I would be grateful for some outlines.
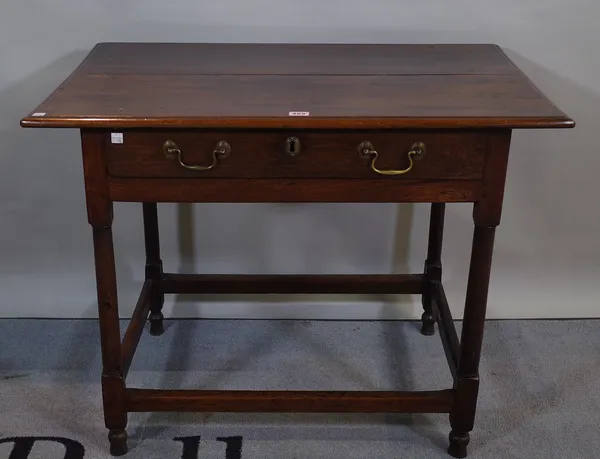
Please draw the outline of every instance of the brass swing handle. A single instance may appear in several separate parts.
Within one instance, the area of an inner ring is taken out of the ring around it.
[[[426,145],[422,142],[417,142],[412,145],[411,149],[408,153],[409,165],[406,169],[400,170],[381,170],[374,166],[379,153],[374,149],[370,141],[365,141],[358,145],[359,154],[364,158],[371,158],[370,165],[371,169],[378,174],[388,176],[404,175],[412,170],[414,165],[414,159],[418,158],[423,156],[426,150]]]
[[[191,165],[184,163],[182,159],[182,152],[174,141],[168,139],[163,146],[163,152],[166,158],[171,159],[177,159],[177,160],[181,166],[189,170],[206,171],[213,169],[219,164],[219,158],[226,158],[231,152],[231,148],[227,141],[219,141],[213,151],[213,158],[212,162],[209,166]]]

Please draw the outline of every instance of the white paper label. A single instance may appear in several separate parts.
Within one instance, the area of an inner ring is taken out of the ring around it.
[[[31,116],[36,117],[42,117],[46,115],[46,113],[44,112],[36,112],[31,115]]]
[[[111,143],[114,144],[123,144],[123,133],[111,133]]]
[[[309,112],[297,111],[290,111],[289,114],[289,116],[309,116],[310,113]]]

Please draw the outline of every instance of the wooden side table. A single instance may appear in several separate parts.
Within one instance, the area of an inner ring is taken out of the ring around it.
[[[127,413],[141,411],[280,412],[429,412],[450,413],[450,455],[464,458],[475,414],[479,381],[478,374],[495,229],[499,225],[512,128],[572,128],[575,123],[546,99],[496,45],[327,45],[100,43],[64,83],[20,123],[25,127],[78,128],[81,132],[88,217],[93,230],[103,368],[102,381],[105,419],[113,456],[127,452]],[[422,334],[432,335],[436,322],[455,383],[451,389],[433,391],[380,392],[155,390],[126,387],[125,379],[147,318],[153,335],[161,335],[163,295],[174,293],[400,293],[423,294]],[[164,273],[160,256],[157,213],[157,202],[432,202],[428,252],[423,273],[383,275],[205,275]],[[145,232],[146,279],[130,323],[121,342],[112,233],[114,201],[142,202]],[[459,342],[442,284],[441,254],[445,204],[449,202],[474,202],[474,234],[462,332]]]

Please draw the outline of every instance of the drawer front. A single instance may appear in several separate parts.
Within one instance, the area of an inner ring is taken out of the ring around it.
[[[487,138],[484,132],[436,131],[360,131],[206,130],[155,130],[151,131],[125,131],[121,143],[112,143],[111,134],[107,134],[108,174],[113,177],[178,178],[366,178],[481,179]],[[412,167],[407,173],[386,175],[374,171],[406,171],[414,160]],[[192,170],[179,163],[179,158],[186,166],[213,167],[208,170]],[[422,155],[415,154],[415,144],[421,142],[424,146]],[[369,142],[373,149],[360,152],[359,145],[367,146]]]

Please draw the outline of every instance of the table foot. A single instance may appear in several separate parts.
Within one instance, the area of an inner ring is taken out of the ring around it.
[[[119,430],[115,429],[109,431],[108,437],[110,444],[110,454],[113,456],[120,456],[124,455],[128,452],[127,439],[127,434],[125,429],[121,429]]]
[[[435,334],[435,321],[431,312],[425,312],[422,316],[422,321],[421,334],[426,336],[430,336]]]
[[[451,431],[449,435],[449,439],[450,443],[448,450],[448,454],[455,458],[465,458],[467,455],[467,446],[469,442],[470,438],[469,433],[460,433]]]
[[[153,336],[161,336],[164,332],[163,319],[163,315],[160,311],[155,313],[151,313],[149,317],[150,327],[150,334]]]

